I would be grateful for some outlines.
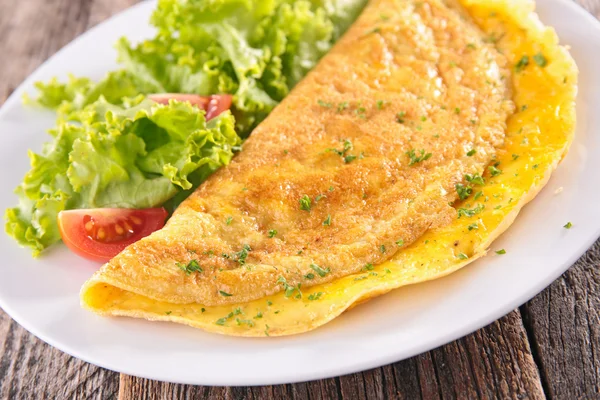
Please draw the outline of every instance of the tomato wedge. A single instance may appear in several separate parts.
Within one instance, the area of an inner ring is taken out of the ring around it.
[[[164,226],[168,213],[164,208],[140,209],[126,209],[107,208],[103,209],[84,209],[61,211],[58,216],[58,225],[63,242],[75,253],[90,260],[106,262],[115,256],[128,246]]]
[[[217,116],[231,107],[232,101],[232,96],[226,94],[207,96],[203,96],[192,94],[162,93],[164,94],[152,94],[147,97],[160,104],[167,104],[171,99],[190,103],[206,111],[206,119],[207,121]]]

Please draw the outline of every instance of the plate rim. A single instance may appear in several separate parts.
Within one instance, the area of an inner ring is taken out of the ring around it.
[[[214,380],[210,383],[186,380],[169,379],[168,382],[182,384],[232,386],[254,386],[283,384],[324,379],[350,374],[375,368],[409,358],[459,339],[494,322],[537,295],[570,268],[600,238],[600,224],[593,235],[581,242],[576,251],[571,251],[568,261],[563,263],[555,272],[540,280],[527,291],[493,308],[493,312],[489,312],[475,321],[471,321],[410,349],[410,351],[391,351],[387,356],[371,357],[365,361],[355,363],[351,366],[338,366],[337,371],[304,373],[297,377],[287,377],[279,376],[274,379],[251,380],[238,376],[233,379],[238,383],[234,383],[226,378],[222,380]],[[146,373],[140,374],[133,368],[120,368],[116,359],[111,362],[99,362],[58,339],[54,339],[42,332],[32,323],[22,318],[0,295],[0,306],[9,316],[30,333],[52,346],[74,357],[102,368],[121,373],[153,380],[164,381],[164,377]],[[15,103],[19,101],[19,97],[32,82],[36,80],[42,69],[51,61],[62,56],[68,49],[93,34],[104,26],[113,23],[116,18],[125,18],[128,14],[136,12],[138,8],[153,7],[157,0],[147,0],[136,4],[110,17],[94,26],[75,38],[43,62],[18,85],[0,108],[0,120]],[[559,3],[574,10],[578,15],[597,30],[600,39],[600,20],[574,1],[564,0],[538,0],[538,2],[552,2]],[[588,126],[587,131],[594,130]]]

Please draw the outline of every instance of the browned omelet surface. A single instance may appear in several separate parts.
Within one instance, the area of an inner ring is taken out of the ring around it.
[[[209,306],[251,301],[291,287],[307,287],[334,280],[384,262],[432,228],[444,227],[457,218],[452,204],[458,197],[455,185],[464,181],[465,174],[481,174],[504,143],[507,116],[513,111],[505,59],[484,37],[455,1],[426,0],[415,3],[399,0],[372,0],[349,32],[253,133],[231,164],[210,177],[175,213],[164,229],[130,246],[101,269],[93,279],[154,299],[176,303],[197,303]],[[187,273],[180,268],[195,259],[203,270]]]

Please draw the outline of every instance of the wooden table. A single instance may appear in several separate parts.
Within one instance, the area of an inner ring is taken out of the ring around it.
[[[600,246],[599,240],[575,265],[551,286],[529,302],[498,321],[466,337],[432,351],[394,364],[357,374],[307,383],[264,387],[208,387],[177,385],[137,378],[102,369],[69,356],[49,346],[27,332],[0,310],[0,397],[4,399],[64,398],[125,399],[212,398],[258,399],[269,398],[310,399],[396,398],[417,399],[527,398],[534,399],[600,399]],[[137,2],[132,0],[0,0],[0,105],[19,83],[48,57],[81,33],[112,15]],[[576,0],[594,15],[600,18],[600,0]]]

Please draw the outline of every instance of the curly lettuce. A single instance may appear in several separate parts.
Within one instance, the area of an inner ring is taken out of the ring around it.
[[[50,132],[55,139],[46,145],[41,154],[30,152],[31,168],[16,191],[20,206],[6,210],[6,231],[21,244],[31,248],[35,256],[47,247],[61,240],[56,221],[59,212],[67,209],[108,207],[129,208],[146,208],[160,206],[173,200],[182,190],[192,190],[199,177],[203,178],[229,162],[241,140],[234,130],[234,119],[230,112],[225,112],[209,122],[205,122],[204,111],[187,103],[172,101],[167,105],[159,105],[141,96],[134,99],[125,99],[122,105],[114,105],[102,97],[79,110],[64,115],[57,127]]]
[[[66,209],[105,207],[145,208],[163,205],[172,210],[215,170],[229,163],[237,146],[268,114],[315,65],[360,13],[368,0],[160,0],[150,20],[158,32],[153,38],[133,45],[124,37],[116,44],[121,69],[110,72],[98,83],[84,77],[70,76],[66,83],[54,79],[46,83],[37,82],[38,96],[25,101],[57,110],[57,126],[49,132],[54,140],[45,146],[41,154],[30,152],[31,168],[18,188],[19,205],[6,211],[6,231],[22,245],[30,247],[36,255],[60,239],[56,219],[59,212]],[[207,95],[225,93],[233,95],[233,109],[208,122],[204,119],[204,112],[188,104],[173,102],[166,106],[155,105],[143,95],[168,92]]]

